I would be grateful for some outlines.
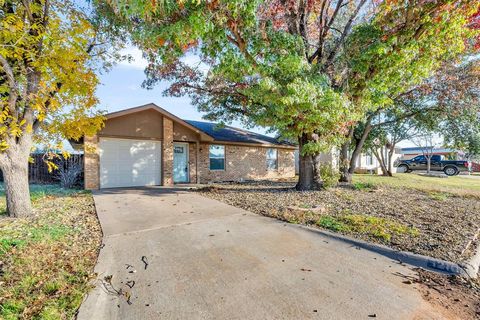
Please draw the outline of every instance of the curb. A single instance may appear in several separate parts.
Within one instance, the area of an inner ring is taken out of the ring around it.
[[[366,242],[366,241],[351,238],[347,236],[330,232],[331,231],[322,230],[307,226],[290,224],[290,225],[307,230],[308,231],[318,233],[333,239],[348,243],[354,246],[374,252],[405,264],[431,271],[448,275],[456,275],[466,277],[476,278],[480,264],[480,245],[475,256],[469,261],[464,264],[460,264],[409,252],[395,250],[384,245]]]

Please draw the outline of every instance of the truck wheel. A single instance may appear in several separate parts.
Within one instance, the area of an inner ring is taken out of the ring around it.
[[[444,171],[444,173],[448,176],[454,176],[458,174],[458,169],[456,167],[448,166],[450,167],[445,167],[443,171]]]
[[[402,174],[403,173],[408,173],[412,171],[409,171],[409,170],[408,166],[403,164],[404,165],[399,165],[398,168],[401,169]]]

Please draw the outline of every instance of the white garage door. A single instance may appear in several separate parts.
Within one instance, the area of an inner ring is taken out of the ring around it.
[[[161,142],[146,140],[116,139],[110,138],[100,138],[99,148],[100,160],[100,188],[122,187],[156,185],[160,185],[161,167]]]

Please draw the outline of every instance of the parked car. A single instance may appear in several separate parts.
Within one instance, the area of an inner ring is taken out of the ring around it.
[[[470,163],[465,160],[444,160],[443,156],[439,155],[432,155],[430,163],[430,170],[435,171],[442,171],[448,176],[454,176],[462,172],[470,170]],[[403,160],[399,159],[393,164],[400,169],[399,172],[406,172],[408,173],[417,170],[427,170],[427,158],[423,155],[419,155],[412,159],[408,160]]]

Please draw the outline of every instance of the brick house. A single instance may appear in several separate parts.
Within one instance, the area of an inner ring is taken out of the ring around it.
[[[176,183],[205,183],[221,181],[236,181],[295,177],[295,154],[296,146],[267,136],[228,126],[219,126],[213,123],[183,120],[154,104],[145,105],[107,114],[104,128],[95,136],[84,137],[83,141],[71,144],[76,148],[83,148],[85,157],[85,189],[155,185],[171,186]]]

